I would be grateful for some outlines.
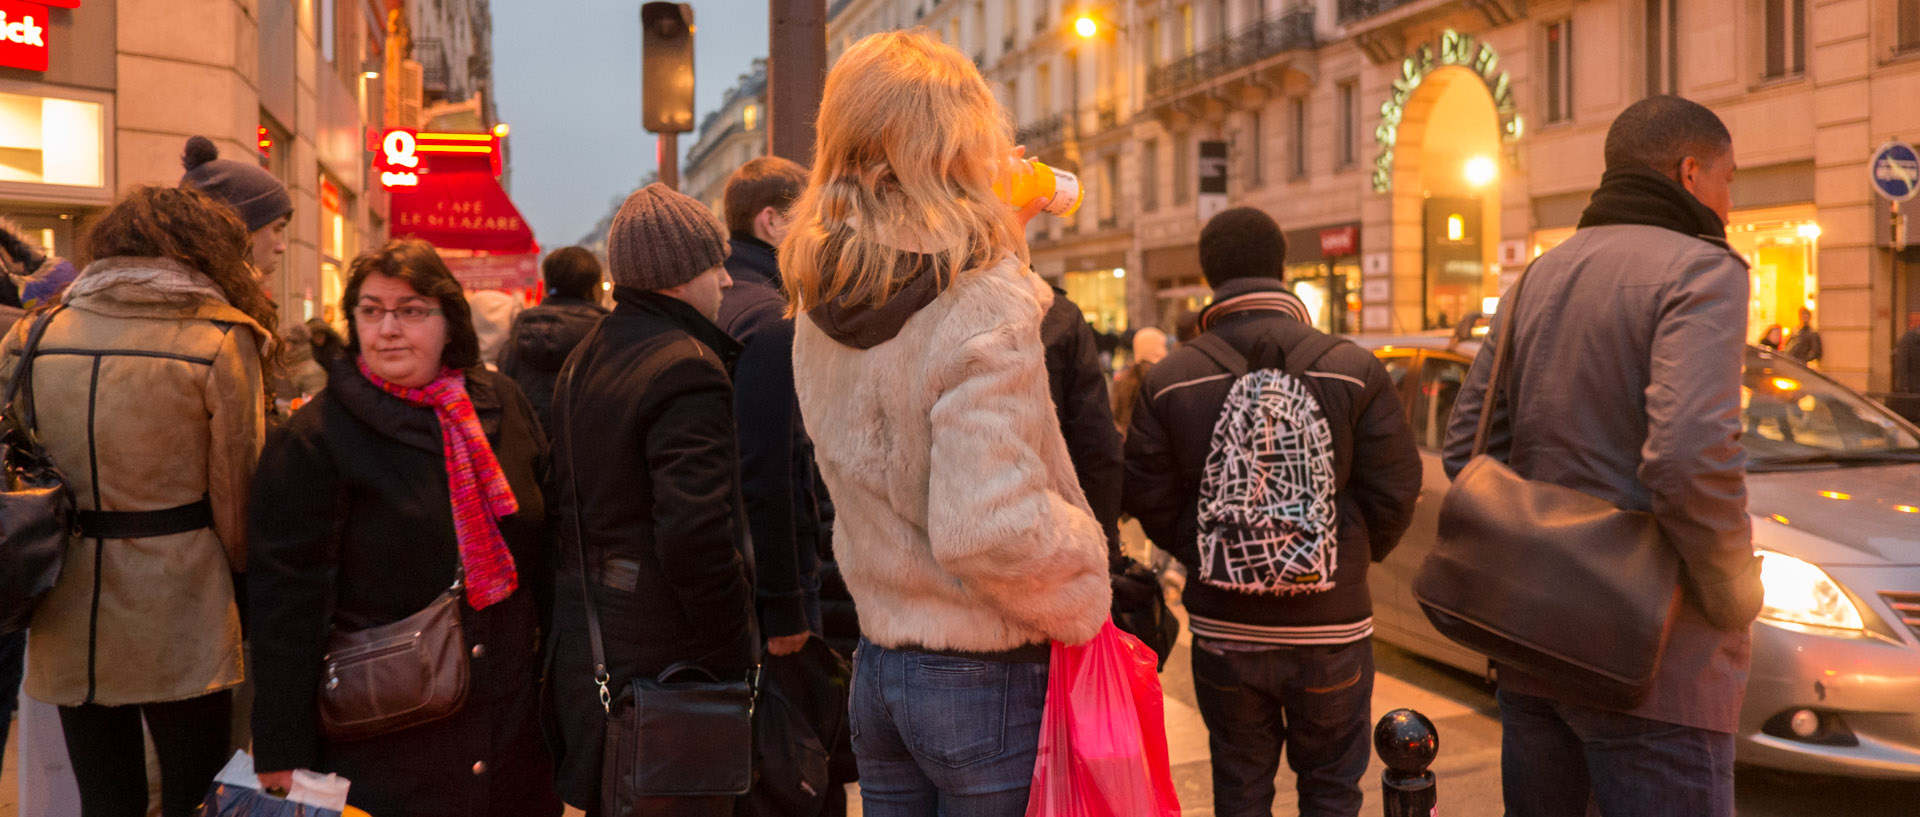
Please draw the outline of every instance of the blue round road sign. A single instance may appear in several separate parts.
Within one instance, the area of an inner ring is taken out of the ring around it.
[[[1882,197],[1895,202],[1907,201],[1920,192],[1920,156],[1911,145],[1897,141],[1889,141],[1876,151],[1869,165],[1870,178],[1876,190]]]

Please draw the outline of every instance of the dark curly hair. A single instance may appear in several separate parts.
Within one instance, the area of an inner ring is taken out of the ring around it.
[[[361,290],[368,276],[376,274],[406,282],[418,295],[436,300],[447,325],[448,342],[442,353],[441,365],[463,370],[481,365],[480,345],[472,320],[471,309],[460,284],[431,245],[418,239],[396,239],[377,249],[363,253],[352,261],[342,303],[348,322],[345,348],[349,354],[358,354],[360,349],[356,320],[356,308]]]
[[[91,229],[81,246],[83,262],[115,257],[162,257],[172,259],[210,278],[231,305],[253,318],[266,332],[268,339],[277,339],[278,318],[276,309],[260,285],[248,260],[251,252],[250,235],[231,207],[195,189],[144,185],[131,188]],[[276,355],[260,356],[264,381],[271,383]]]

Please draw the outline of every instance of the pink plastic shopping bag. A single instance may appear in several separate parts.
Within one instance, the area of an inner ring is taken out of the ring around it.
[[[1076,646],[1053,643],[1047,697],[1027,817],[1178,817],[1180,809],[1171,776],[1156,656],[1137,639],[1108,622],[1088,644]]]

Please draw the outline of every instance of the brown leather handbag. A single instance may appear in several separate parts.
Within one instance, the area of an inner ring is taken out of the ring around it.
[[[326,642],[325,673],[319,692],[319,729],[325,739],[338,742],[364,740],[441,719],[457,712],[466,701],[469,683],[469,660],[460,617],[462,584],[459,580],[421,611],[399,621],[360,630],[331,632]]]
[[[1593,703],[1624,709],[1637,705],[1651,688],[1680,598],[1680,562],[1650,513],[1619,509],[1605,500],[1556,484],[1526,479],[1486,451],[1493,418],[1510,386],[1513,333],[1521,281],[1516,281],[1508,297],[1470,462],[1456,476],[1439,512],[1437,544],[1422,564],[1412,586],[1414,596],[1435,628],[1449,639]]]

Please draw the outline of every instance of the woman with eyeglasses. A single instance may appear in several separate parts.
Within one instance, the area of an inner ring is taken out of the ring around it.
[[[252,490],[249,589],[257,689],[253,718],[255,767],[265,788],[286,788],[295,768],[337,773],[351,781],[349,803],[376,815],[542,816],[562,812],[536,719],[539,642],[549,591],[546,516],[540,485],[548,448],[531,406],[512,380],[484,368],[463,290],[433,249],[418,240],[400,240],[354,259],[344,297],[349,326],[345,356],[333,364],[326,390],[294,414],[266,445]],[[339,676],[325,645],[330,632],[357,632],[407,619],[441,600],[454,582],[468,680],[465,700],[451,715],[367,737],[328,739],[320,715],[321,688]]]

